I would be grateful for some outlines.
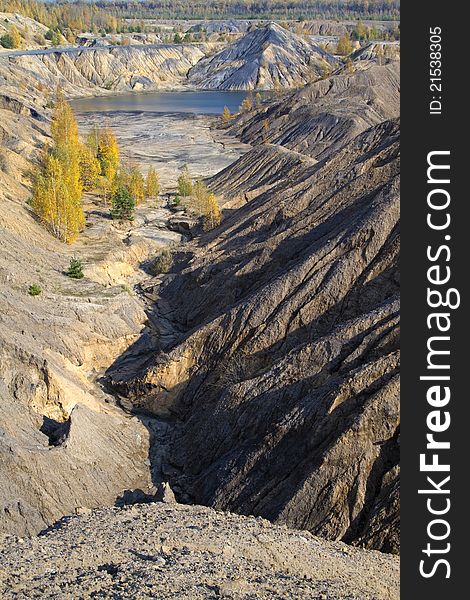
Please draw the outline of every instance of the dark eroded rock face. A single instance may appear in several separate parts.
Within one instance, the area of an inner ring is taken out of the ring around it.
[[[269,90],[279,86],[283,88],[295,87],[305,83],[338,65],[338,61],[332,56],[313,43],[308,42],[278,25],[272,23],[266,26],[250,32],[240,39],[215,55],[201,60],[189,71],[188,78],[192,84],[202,88],[228,90],[248,90],[252,89]]]
[[[328,537],[391,551],[398,549],[397,479],[398,475],[398,312],[399,124],[392,119],[366,130],[325,161],[302,160],[285,148],[263,145],[244,156],[223,175],[225,188],[237,190],[249,173],[266,172],[258,194],[252,188],[250,201],[227,217],[220,228],[207,237],[178,277],[167,277],[161,289],[160,309],[173,321],[176,336],[144,377],[120,385],[138,404],[157,413],[160,406],[171,406],[182,419],[172,442],[172,485],[178,499],[264,517]],[[284,171],[269,178],[270,166],[284,160]]]
[[[318,159],[326,158],[332,154],[364,130],[385,120],[398,117],[400,108],[400,94],[399,63],[395,62],[384,66],[380,66],[369,61],[363,64],[360,71],[350,73],[346,71],[308,85],[276,101],[263,105],[258,109],[242,115],[234,121],[230,130],[245,142],[254,144],[269,143],[277,144]]]

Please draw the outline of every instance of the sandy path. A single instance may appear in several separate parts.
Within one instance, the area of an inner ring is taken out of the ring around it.
[[[192,175],[196,177],[213,175],[233,162],[249,149],[249,145],[241,143],[216,130],[209,130],[214,117],[191,115],[182,113],[174,114],[166,114],[146,112],[113,112],[109,113],[76,113],[81,133],[85,134],[94,125],[111,127],[119,142],[123,158],[137,163],[145,173],[151,165],[157,169],[162,187],[171,189],[175,186],[179,171],[183,165],[187,164]]]

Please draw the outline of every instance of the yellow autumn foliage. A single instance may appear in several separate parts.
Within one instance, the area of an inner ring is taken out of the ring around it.
[[[212,193],[207,196],[204,214],[203,224],[205,232],[213,229],[219,225],[221,221],[221,213],[216,196]]]
[[[231,120],[232,117],[230,109],[226,106],[224,106],[222,117],[222,120],[224,124],[228,124]]]
[[[97,152],[97,157],[100,163],[101,170],[101,174],[111,182],[114,180],[119,164],[119,148],[117,140],[110,128],[105,128],[99,132],[99,136]]]
[[[60,94],[52,115],[51,133],[54,144],[51,148],[46,148],[42,161],[33,183],[33,195],[31,203],[33,209],[39,217],[57,238],[68,243],[72,242],[85,225],[85,218],[81,201],[83,189],[80,167],[80,144],[78,134],[78,127],[70,106]]]
[[[84,190],[87,191],[94,189],[96,187],[101,171],[100,163],[88,145],[81,144],[79,148],[80,179]]]
[[[72,243],[84,225],[84,215],[80,200],[70,187],[70,182],[66,176],[62,160],[48,152],[44,159],[42,167],[35,179],[32,203],[32,207],[41,220],[47,225],[55,236],[66,243]]]
[[[159,177],[154,167],[150,167],[147,174],[146,183],[146,197],[151,198],[157,198],[159,193]]]
[[[53,111],[51,126],[51,132],[52,138],[56,146],[64,145],[75,146],[78,150],[79,142],[78,126],[71,107],[69,103],[64,98],[60,91],[58,94],[58,98]]]
[[[145,182],[144,178],[142,174],[136,166],[132,166],[130,170],[129,177],[128,191],[137,204],[143,201],[145,197]]]

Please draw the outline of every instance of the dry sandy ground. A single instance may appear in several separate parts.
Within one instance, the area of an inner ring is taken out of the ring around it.
[[[182,114],[163,114],[147,112],[111,112],[109,113],[77,113],[77,118],[81,132],[85,134],[94,125],[111,127],[119,141],[124,159],[137,163],[145,173],[150,165],[156,168],[163,188],[174,188],[181,167],[186,164],[194,177],[204,177],[213,175],[226,167],[250,149],[249,145],[239,142],[234,138],[216,130],[210,130],[210,124],[214,121],[213,117]]]
[[[242,600],[308,600],[393,600],[399,598],[398,581],[398,557],[352,548],[340,542],[326,542],[307,533],[272,525],[263,519],[218,512],[206,507],[159,503],[107,509],[68,518],[45,535],[31,539],[5,538],[1,540],[0,595],[6,599],[52,598],[57,599],[101,598],[124,599],[172,599],[190,600],[228,598]]]

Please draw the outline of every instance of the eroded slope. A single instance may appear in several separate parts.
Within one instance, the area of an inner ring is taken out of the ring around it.
[[[34,103],[4,98],[0,108],[0,208],[0,532],[36,533],[65,514],[73,513],[76,507],[112,505],[125,489],[151,486],[148,464],[149,432],[139,420],[130,418],[113,405],[113,399],[103,393],[94,381],[101,371],[141,336],[146,318],[142,303],[119,284],[134,270],[131,265],[156,248],[146,240],[132,246],[125,243],[125,231],[120,233],[108,225],[102,227],[101,257],[89,251],[93,243],[93,227],[89,228],[82,242],[72,247],[60,243],[38,223],[28,205],[28,175],[41,147],[48,141],[47,113]],[[64,275],[75,252],[84,260],[87,279],[75,282]],[[29,287],[34,283],[42,289],[41,295],[30,296]],[[107,252],[114,268],[113,274],[107,266]]]
[[[188,70],[204,56],[204,52],[197,45],[160,45],[162,46],[116,47],[77,48],[64,51],[26,54],[4,57],[0,53],[0,82],[3,81],[6,89],[14,89],[16,84],[18,93],[28,88],[33,98],[48,90],[52,95],[59,85],[67,95],[76,96],[92,95],[102,89],[101,93],[111,90],[115,91],[153,89],[178,86],[184,83]]]
[[[129,395],[135,406],[155,412],[172,410],[181,419],[173,439],[169,471],[178,499],[261,516],[325,536],[394,552],[398,547],[398,319],[399,127],[397,121],[387,121],[365,131],[325,161],[294,161],[267,191],[252,192],[250,201],[227,217],[217,231],[201,240],[201,247],[181,257],[181,274],[164,279],[157,307],[179,332],[143,377],[123,382],[109,373],[118,392]],[[267,146],[249,153],[228,169],[232,176],[225,181],[226,189],[237,189],[239,174],[250,161],[254,172],[267,155],[290,151]]]
[[[8,195],[0,194],[0,373],[0,532],[36,533],[64,514],[73,512],[77,506],[112,504],[124,489],[149,486],[149,474],[145,462],[148,455],[148,432],[140,422],[128,418],[114,407],[93,382],[94,377],[141,334],[146,317],[141,304],[121,287],[90,281],[73,282],[63,275],[75,250],[58,243],[36,222],[26,205],[27,190],[19,183],[7,187]],[[34,297],[27,292],[33,282],[41,287],[43,293]],[[14,153],[7,169],[15,170]],[[9,196],[18,193],[16,201]]]
[[[271,143],[280,145],[317,159],[327,158],[364,130],[385,120],[398,117],[400,96],[399,64],[395,62],[382,66],[368,62],[361,65],[361,70],[350,72],[344,69],[339,73],[305,86],[301,89],[272,102],[264,103],[261,107],[237,117],[229,129],[244,142],[255,144]]]
[[[330,70],[339,64],[335,58],[315,44],[307,41],[274,23],[254,30],[213,56],[201,60],[189,72],[188,77],[191,84],[206,89],[237,90],[250,90],[254,89],[269,90],[277,87],[286,88],[300,86]]]

